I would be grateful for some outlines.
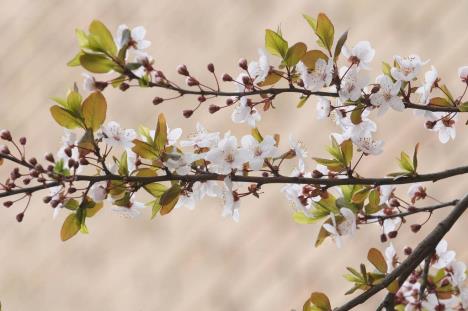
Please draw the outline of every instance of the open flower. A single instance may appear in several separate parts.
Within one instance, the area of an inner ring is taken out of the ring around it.
[[[325,223],[323,226],[324,229],[329,232],[331,236],[334,240],[338,248],[341,248],[342,244],[341,240],[341,236],[349,235],[353,235],[356,230],[356,217],[354,213],[350,209],[346,208],[341,208],[340,211],[341,215],[345,218],[339,223],[337,223],[334,213],[330,213],[331,218],[332,222],[332,225]]]
[[[200,155],[191,153],[186,153],[182,154],[168,154],[168,159],[165,163],[166,166],[170,171],[175,172],[179,175],[188,175],[191,171],[191,164],[195,161],[199,159],[200,159]]]
[[[210,148],[218,144],[219,138],[219,132],[215,132],[211,133],[206,130],[206,129],[201,123],[197,122],[196,128],[197,132],[189,136],[189,140],[182,140],[179,144],[183,147],[209,148]],[[175,133],[173,138],[176,136]]]
[[[135,130],[131,129],[122,129],[118,123],[114,121],[112,121],[103,126],[102,127],[102,131],[103,141],[110,146],[115,147],[121,147],[127,149],[132,148],[134,144],[133,141],[137,136]]]
[[[345,45],[344,45],[341,52],[344,57],[352,64],[356,64],[359,68],[366,69],[370,69],[370,63],[375,55],[375,50],[371,48],[370,42],[366,41],[359,41],[351,50]]]
[[[378,187],[379,191],[379,196],[380,200],[379,202],[380,204],[384,204],[388,202],[388,200],[392,197],[396,187],[392,185],[382,185]]]
[[[457,114],[453,114],[444,112],[432,112],[428,114],[429,120],[435,123],[433,127],[429,129],[438,132],[439,142],[446,144],[450,139],[454,140],[456,136],[456,132],[455,125],[457,118]]]
[[[223,196],[224,200],[223,217],[231,217],[235,222],[239,222],[240,217],[239,210],[240,204],[240,200],[236,193],[233,190],[234,185],[229,175],[224,180],[225,186],[224,184]]]
[[[468,66],[463,66],[458,69],[458,74],[462,82],[468,83]]]
[[[420,200],[426,198],[427,195],[426,191],[426,187],[422,186],[422,184],[420,183],[416,183],[411,185],[408,191],[408,195],[411,199],[411,201],[413,204],[418,200]]]
[[[206,160],[210,161],[211,163],[209,167],[215,172],[221,174],[228,174],[234,169],[242,169],[244,163],[249,161],[248,151],[244,149],[239,149],[237,143],[237,138],[233,136],[229,132],[224,135],[224,138],[219,141],[218,146],[213,148],[206,153]]]
[[[310,71],[303,62],[299,62],[296,67],[299,73],[304,84],[305,88],[311,91],[317,91],[325,86],[329,86],[331,82],[332,78],[333,68],[333,61],[329,58],[328,62],[321,58],[319,58],[316,62],[314,70]]]
[[[380,87],[379,91],[370,95],[370,101],[373,106],[378,108],[380,114],[385,113],[388,109],[390,107],[397,111],[403,111],[405,107],[401,99],[398,95],[401,87],[401,81],[396,81],[394,84],[388,76],[384,75],[379,75],[376,80]]]
[[[128,206],[116,206],[112,208],[113,211],[118,214],[124,217],[125,218],[134,218],[141,214],[141,210],[145,208],[145,204],[140,202],[135,202],[133,198],[130,201]]]
[[[118,25],[115,41],[119,49],[123,47],[124,45],[128,44],[128,46],[138,50],[146,49],[151,45],[150,41],[144,39],[146,32],[145,28],[142,26],[138,26],[131,29],[126,25]],[[129,32],[129,36],[124,35]]]
[[[253,83],[257,84],[264,81],[268,74],[270,70],[270,64],[269,66],[268,56],[266,52],[263,48],[259,48],[261,49],[258,49],[259,56],[259,60],[250,62],[248,66],[248,72],[250,76],[254,79]]]
[[[89,193],[89,195],[94,202],[99,203],[105,200],[107,196],[107,183],[108,182],[104,181],[102,182],[94,183],[91,187]]]
[[[316,108],[317,114],[317,119],[323,119],[329,116],[330,115],[331,107],[331,101],[328,99],[323,97],[319,97],[318,100]]]
[[[354,66],[350,68],[348,67],[341,67],[339,71],[341,79],[341,86],[339,92],[340,99],[344,101],[350,99],[348,100],[354,101],[358,100],[361,96],[361,92],[364,87],[368,84],[369,79],[367,74],[362,71],[358,71]]]
[[[261,116],[256,108],[249,105],[250,100],[245,97],[241,97],[238,104],[235,108],[232,113],[232,121],[235,123],[246,123],[253,128],[256,127],[256,123],[261,120]]]
[[[402,57],[398,55],[394,56],[395,61],[398,63],[399,67],[395,67],[391,68],[391,75],[397,80],[410,81],[416,78],[422,66],[429,62],[429,60],[422,62],[418,55],[413,54],[407,57]]]
[[[291,134],[290,134],[289,139],[290,148],[298,160],[298,167],[301,172],[305,169],[305,159],[307,158],[308,154],[302,143],[294,138]]]
[[[434,268],[439,269],[447,267],[455,258],[456,254],[454,251],[449,251],[447,250],[448,246],[448,244],[446,240],[441,240],[437,246],[436,247],[435,261],[432,265]]]
[[[275,146],[276,142],[272,136],[265,136],[263,140],[259,143],[252,135],[246,135],[242,137],[241,142],[242,147],[248,151],[249,165],[252,170],[260,170],[263,166],[265,158],[275,157],[278,153],[278,148]]]
[[[385,258],[387,265],[387,273],[388,273],[392,272],[395,267],[396,267],[397,261],[396,251],[392,243],[390,243],[390,244],[385,250]]]
[[[383,151],[383,146],[384,142],[381,140],[374,140],[371,135],[367,135],[365,136],[361,136],[354,140],[353,139],[353,143],[357,146],[357,151],[362,152],[366,155],[378,155],[382,153]]]
[[[430,94],[438,77],[438,73],[435,67],[431,65],[431,70],[426,72],[425,75],[425,83],[421,86],[417,88],[416,92],[419,96],[419,103],[422,105],[426,105],[429,103],[430,99]]]
[[[146,74],[151,74],[152,71],[154,71],[153,64],[154,64],[154,60],[148,53],[140,51],[136,51],[135,59],[135,63],[140,64],[140,67],[132,71],[136,76],[141,78],[142,77]]]

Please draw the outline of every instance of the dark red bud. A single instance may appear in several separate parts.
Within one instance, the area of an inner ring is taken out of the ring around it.
[[[224,73],[222,77],[222,80],[226,82],[233,81],[233,79],[229,74],[225,73]]]
[[[24,217],[24,213],[22,212],[16,215],[16,219],[18,222],[22,222]]]
[[[387,241],[387,237],[386,234],[381,234],[380,237],[381,242],[384,243]]]
[[[247,60],[245,58],[241,58],[238,63],[239,67],[244,70],[247,70],[248,68]]]
[[[45,159],[50,162],[53,163],[55,163],[55,161],[54,157],[52,153],[49,153],[45,155]]]
[[[214,113],[215,113],[220,110],[220,107],[216,105],[213,104],[209,106],[209,113],[213,114]]]
[[[186,66],[184,65],[179,65],[177,68],[177,72],[181,75],[185,76],[189,76],[189,72]]]
[[[13,204],[13,202],[11,201],[5,201],[3,204],[4,207],[8,208],[12,206]]]
[[[313,170],[312,173],[312,177],[315,178],[320,178],[324,176],[322,172],[321,174],[321,172],[317,170]]]
[[[164,100],[163,98],[159,97],[155,97],[153,100],[153,104],[156,105],[157,105],[161,104]]]
[[[26,145],[27,141],[26,137],[21,137],[19,140],[20,144],[22,145]]]
[[[398,231],[392,231],[388,233],[388,237],[391,239],[396,238],[398,234]]]
[[[37,159],[33,157],[34,158],[29,159],[29,163],[34,166],[36,166],[38,162],[37,163]]]
[[[411,255],[412,251],[412,248],[408,246],[404,248],[404,254],[408,256]]]
[[[1,132],[0,130],[0,138],[4,139],[2,140],[12,141],[12,137],[10,131],[6,130],[2,130]]]
[[[201,94],[198,98],[198,101],[201,103],[206,101],[206,97],[202,95]]]
[[[410,226],[412,232],[417,233],[419,230],[420,232],[421,226],[420,224],[419,224],[414,224]]]
[[[1,146],[0,151],[1,154],[5,154],[6,155],[10,154],[10,151],[8,147],[6,146]]]
[[[234,102],[232,98],[228,98],[227,100],[226,98],[226,105],[229,106],[233,104]]]
[[[194,111],[192,110],[184,110],[183,112],[183,116],[186,118],[190,118],[192,115]]]
[[[48,204],[52,199],[52,197],[50,196],[46,196],[43,198],[43,202],[46,204]]]
[[[125,91],[130,87],[129,84],[128,84],[124,82],[125,83],[121,83],[119,87],[119,88],[121,91]]]
[[[215,72],[215,68],[213,64],[211,63],[210,62],[207,66],[208,72],[209,70],[212,74],[213,73]]]
[[[190,86],[195,86],[199,85],[198,79],[197,81],[195,78],[191,77],[187,77],[186,82],[187,85]]]

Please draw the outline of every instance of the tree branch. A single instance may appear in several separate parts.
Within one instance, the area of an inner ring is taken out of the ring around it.
[[[399,213],[391,215],[370,215],[366,216],[366,220],[369,219],[377,219],[382,220],[400,217],[402,218],[411,215],[423,212],[432,212],[438,209],[442,208],[456,205],[459,201],[458,199],[448,202],[442,203],[435,205],[424,207],[417,208],[413,210],[406,212]]]
[[[463,199],[459,202],[447,217],[437,225],[431,233],[425,237],[425,238],[403,262],[383,279],[382,282],[359,295],[340,307],[334,309],[334,311],[344,311],[349,310],[363,303],[376,294],[391,284],[397,278],[400,287],[409,275],[415,270],[420,263],[432,253],[437,245],[465,211],[468,207],[468,195],[465,195]]]

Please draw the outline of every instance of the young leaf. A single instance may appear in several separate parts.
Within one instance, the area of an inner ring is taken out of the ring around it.
[[[72,213],[66,218],[62,226],[60,235],[62,241],[65,241],[71,238],[79,232],[80,230],[81,225],[76,213]]]
[[[265,35],[265,47],[267,51],[273,55],[279,56],[283,58],[284,59],[287,53],[288,49],[288,45],[287,41],[283,39],[280,35],[272,30],[268,29],[267,28]]]
[[[90,24],[89,29],[90,34],[94,36],[97,40],[101,48],[104,52],[106,52],[111,55],[115,55],[117,51],[117,48],[114,42],[112,34],[110,32],[106,26],[101,22],[97,20],[95,20]]]
[[[85,54],[83,53],[85,52],[79,51],[71,60],[67,62],[67,66],[71,67],[75,67],[80,65],[80,57]]]
[[[50,112],[54,120],[61,126],[68,129],[73,129],[79,127],[81,127],[81,123],[76,117],[75,118],[71,112],[57,105],[55,105],[50,108]]]
[[[379,272],[386,274],[388,269],[386,261],[384,257],[380,251],[374,248],[371,248],[368,253],[367,259],[376,267]]]
[[[158,156],[158,154],[152,145],[149,144],[139,140],[135,139],[133,142],[134,144],[134,148],[133,146],[132,151],[139,155],[141,157],[145,159],[152,160],[156,159]]]
[[[414,172],[418,171],[417,170],[418,162],[417,156],[418,158],[419,143],[417,143],[414,150],[413,155],[413,164]]]
[[[159,183],[152,183],[144,186],[144,189],[154,197],[159,198],[164,194],[167,189],[168,188],[164,185]]]
[[[299,101],[297,105],[297,108],[302,108],[307,101],[309,97],[310,96],[301,96]]]
[[[343,141],[340,146],[341,146],[341,151],[343,155],[344,164],[346,165],[350,165],[351,162],[353,157],[353,144],[350,138],[347,140]]]
[[[370,187],[366,187],[354,193],[352,197],[351,202],[354,203],[359,204],[364,202],[367,198],[371,189]]]
[[[331,49],[333,45],[334,35],[334,27],[332,23],[328,17],[323,13],[318,14],[316,32],[317,35],[320,39],[329,52],[331,53]]]
[[[92,203],[95,203],[86,208],[86,217],[92,217],[96,215],[103,207],[104,206],[103,202],[96,203],[94,202]]]
[[[175,206],[179,198],[181,190],[179,185],[178,184],[174,184],[174,185],[163,193],[161,197],[159,202],[161,205],[160,215],[164,215],[170,213]]]
[[[340,56],[342,48],[345,43],[347,39],[348,33],[348,31],[347,31],[343,33],[338,40],[336,46],[335,45],[334,59],[335,63],[337,61],[339,56]]]
[[[161,209],[161,205],[160,205],[158,200],[155,200],[149,203],[153,204],[152,205],[152,211],[151,220],[155,218],[160,211]]]
[[[158,117],[157,126],[155,135],[154,139],[154,143],[156,147],[156,149],[160,151],[164,149],[164,148],[167,143],[167,127],[166,120],[164,114],[160,113]]]
[[[414,173],[414,169],[411,161],[409,157],[405,152],[401,152],[399,163],[400,168],[408,172]]]
[[[306,53],[307,51],[307,47],[304,43],[300,42],[298,42],[289,48],[286,54],[285,58],[285,62],[286,66],[292,67],[296,65],[303,57]]]
[[[309,301],[321,311],[330,311],[332,310],[330,302],[328,297],[324,293],[318,292],[313,292],[310,297]]]
[[[84,101],[82,107],[82,112],[84,119],[85,125],[94,132],[98,130],[104,122],[106,117],[107,105],[105,97],[103,96],[101,92],[92,92]]]
[[[96,73],[106,73],[116,68],[113,62],[104,56],[103,55],[85,54],[81,56],[80,56],[79,60],[82,67],[91,72]]]
[[[300,212],[294,212],[293,215],[293,219],[296,223],[301,224],[311,224],[316,222],[321,219],[319,218],[315,218],[306,216],[304,213]],[[328,213],[327,214],[328,216]]]
[[[328,57],[326,54],[319,50],[311,50],[307,52],[304,55],[301,60],[309,70],[314,70],[315,68],[316,63],[318,59],[322,59],[326,61],[328,61]]]
[[[448,99],[441,97],[435,97],[430,99],[429,105],[433,106],[446,107],[450,107],[452,106]]]
[[[254,128],[251,130],[251,134],[258,142],[262,142],[263,140],[263,138],[259,130],[257,129],[259,128]]]
[[[303,16],[304,18],[314,31],[315,32],[317,28],[317,20],[310,16],[309,15],[303,14]]]

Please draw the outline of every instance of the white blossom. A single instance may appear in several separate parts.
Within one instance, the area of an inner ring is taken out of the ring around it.
[[[341,67],[339,71],[341,79],[341,86],[339,92],[340,99],[344,101],[350,99],[348,100],[354,101],[358,100],[361,96],[361,92],[364,87],[367,86],[369,79],[368,74],[362,71],[358,71],[358,69],[354,67],[348,68],[350,67]]]
[[[328,99],[323,97],[319,97],[318,100],[316,108],[317,112],[317,119],[322,119],[327,117],[330,115],[331,107],[331,101]]]
[[[431,265],[435,268],[439,269],[447,267],[455,258],[456,253],[453,251],[449,251],[447,250],[448,244],[446,240],[441,240],[437,246],[436,247],[436,258],[437,258],[436,262]]]
[[[362,152],[366,155],[378,155],[382,153],[383,151],[383,146],[384,142],[381,140],[375,140],[369,135],[365,135],[367,136],[360,136],[355,139],[353,139],[353,143],[356,145],[358,152]]]
[[[205,158],[211,162],[209,168],[215,172],[221,174],[228,174],[234,169],[242,169],[244,163],[248,162],[249,159],[247,150],[238,148],[237,142],[237,138],[233,136],[229,132],[224,135],[224,138],[219,141],[218,145],[207,152]]]
[[[84,78],[83,83],[83,87],[84,91],[89,92],[93,92],[98,90],[98,88],[96,86],[96,81],[94,77],[87,73],[82,73],[82,75]]]
[[[135,130],[131,129],[122,129],[118,123],[114,121],[112,121],[103,126],[102,127],[103,141],[110,146],[115,147],[121,147],[127,149],[132,148],[134,144],[133,141],[137,136]]]
[[[390,243],[390,244],[385,250],[385,258],[387,265],[387,273],[389,273],[393,271],[396,260],[396,251],[392,243]]]
[[[420,183],[416,183],[411,185],[408,191],[408,195],[411,199],[411,202],[414,204],[416,200],[424,199],[426,196],[426,188]]]
[[[457,114],[454,115],[449,113],[443,112],[431,112],[427,114],[430,121],[435,122],[435,124],[430,130],[438,132],[438,137],[440,142],[446,144],[450,139],[454,140],[456,136],[456,131],[455,124],[458,118]]]
[[[136,51],[135,54],[135,63],[140,64],[140,67],[132,71],[136,76],[142,78],[145,74],[150,73],[154,70],[152,66],[154,62],[154,60],[148,53],[140,51]]]
[[[302,143],[294,138],[291,134],[289,137],[289,142],[290,148],[294,153],[296,157],[298,160],[298,167],[300,171],[303,171],[305,167],[305,161],[308,155],[308,154]]]
[[[396,231],[397,231],[401,222],[401,220],[399,217],[396,217],[392,218],[388,218],[384,220],[383,225],[383,233],[387,235],[391,232]],[[381,212],[379,212],[378,215],[385,215]]]
[[[250,127],[255,128],[257,122],[261,121],[261,116],[257,109],[249,106],[249,99],[245,97],[241,97],[238,104],[234,109],[231,116],[233,123],[247,123]]]
[[[385,113],[388,109],[390,107],[397,111],[403,111],[405,107],[401,99],[398,95],[401,87],[401,81],[396,81],[394,84],[388,76],[384,75],[379,75],[375,81],[380,85],[379,91],[370,95],[370,100],[372,105],[378,108],[380,114]]]
[[[341,208],[340,211],[341,215],[345,218],[337,225],[336,219],[334,213],[330,213],[332,221],[332,225],[325,223],[323,226],[324,229],[329,232],[332,238],[335,242],[338,248],[341,248],[342,244],[341,240],[341,236],[349,235],[353,235],[356,230],[356,217],[354,213],[350,209],[346,208]]]
[[[391,185],[382,185],[378,187],[379,191],[379,195],[380,201],[379,199],[379,204],[384,204],[388,202],[388,201],[392,196],[396,188],[395,186]]]
[[[223,214],[222,212],[223,217],[232,217],[232,218],[235,222],[239,222],[240,215],[239,212],[240,202],[239,198],[234,196],[234,194],[233,189],[234,185],[229,175],[224,180],[224,188],[223,193],[224,203]]]
[[[260,48],[259,50],[258,48],[259,59],[257,63],[257,61],[253,61],[249,63],[248,67],[248,71],[249,75],[255,80],[253,82],[256,84],[263,82],[266,78],[269,72],[270,68],[267,52],[262,48]]]
[[[430,61],[428,60],[423,63],[418,55],[413,54],[407,57],[402,57],[398,55],[394,56],[395,61],[398,63],[399,67],[395,67],[391,68],[391,75],[397,80],[410,81],[416,78],[422,66],[428,63]]]
[[[191,171],[191,164],[201,158],[200,155],[191,153],[186,153],[182,154],[168,154],[168,159],[165,163],[166,166],[170,171],[175,172],[179,175],[188,175]]]
[[[468,83],[468,66],[463,66],[458,69],[458,73],[459,77],[462,81],[463,82]]]
[[[430,100],[430,94],[438,77],[438,73],[435,67],[431,65],[431,70],[426,72],[425,75],[425,83],[421,86],[417,88],[416,92],[419,96],[419,104],[424,105],[428,105]]]
[[[341,52],[344,57],[352,64],[357,64],[359,68],[366,69],[370,69],[370,63],[373,59],[375,55],[375,50],[371,46],[370,42],[366,41],[359,41],[351,50],[345,45],[344,45]]]
[[[78,143],[77,137],[75,133],[65,128],[64,132],[64,136],[62,136],[62,145],[56,154],[58,159],[62,160],[65,168],[72,169],[68,164],[69,160],[72,159],[76,162],[78,162],[80,157],[79,150],[77,147]],[[71,148],[71,156],[68,156],[65,151],[67,148]],[[81,172],[83,168],[82,166],[78,166],[77,173]]]
[[[327,62],[320,57],[316,62],[314,70],[310,71],[307,67],[303,62],[299,62],[296,67],[299,73],[304,84],[305,88],[311,91],[317,91],[324,87],[329,86],[331,82],[332,78],[333,70],[333,62],[330,58]]]
[[[123,47],[126,44],[133,48],[138,50],[142,50],[147,48],[151,45],[150,41],[144,39],[146,32],[145,28],[142,26],[138,26],[131,29],[126,25],[118,25],[115,41],[119,49]],[[124,34],[125,30],[130,31],[130,37],[125,39]]]
[[[94,183],[91,187],[89,191],[89,195],[94,202],[99,203],[105,200],[107,196],[107,182],[105,181],[101,181],[103,182]]]
[[[183,147],[210,148],[218,144],[219,138],[219,132],[215,132],[211,133],[207,131],[205,127],[200,123],[198,122],[196,126],[197,132],[189,136],[189,140],[182,140],[179,144]]]
[[[264,137],[264,139],[259,143],[253,136],[249,135],[242,136],[241,143],[242,147],[248,151],[249,165],[252,170],[260,170],[263,166],[265,158],[275,157],[278,153],[278,148],[275,146],[276,142],[273,137],[269,135]]]
[[[460,261],[456,261],[454,260],[449,264],[448,268],[452,277],[452,283],[458,287],[463,287],[465,281],[467,276],[466,273],[466,265],[464,262]]]
[[[114,206],[112,209],[114,212],[126,218],[134,218],[139,215],[141,214],[141,210],[145,208],[145,204],[140,202],[135,202],[133,198],[133,196],[129,203],[129,206]]]

